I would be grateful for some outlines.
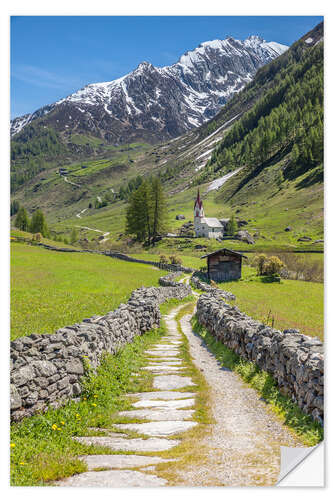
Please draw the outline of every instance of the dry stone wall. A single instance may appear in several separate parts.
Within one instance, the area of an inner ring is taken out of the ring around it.
[[[301,334],[296,330],[289,329],[282,332],[265,325],[251,318],[239,311],[237,307],[229,305],[222,300],[210,294],[202,294],[199,299],[197,305],[197,317],[200,324],[206,327],[212,335],[243,358],[255,363],[262,369],[270,373],[276,381],[282,393],[291,397],[305,413],[309,414],[318,422],[323,423],[324,403],[324,351],[322,342],[318,339]]]
[[[162,287],[141,288],[134,291],[126,304],[122,304],[114,311],[110,312],[103,316],[96,316],[86,319],[79,323],[59,329],[53,334],[34,334],[11,341],[11,419],[16,421],[44,410],[49,406],[57,406],[70,398],[79,396],[82,390],[80,379],[84,373],[85,359],[93,368],[97,367],[104,352],[115,353],[121,346],[132,341],[136,335],[141,335],[155,327],[159,327],[161,317],[159,308],[160,304],[169,299],[174,298],[181,300],[192,293],[189,286],[167,279]]]
[[[221,298],[227,300],[234,300],[236,299],[235,295],[230,292],[219,289],[212,286],[205,282],[200,280],[197,276],[193,275],[191,277],[191,281],[192,285],[196,288],[212,295],[217,298]]]

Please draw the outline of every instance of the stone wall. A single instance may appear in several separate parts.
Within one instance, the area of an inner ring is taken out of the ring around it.
[[[282,393],[291,397],[305,413],[309,414],[318,422],[323,423],[324,401],[324,351],[322,342],[318,339],[303,335],[296,330],[291,330],[278,331],[259,322],[240,312],[237,307],[229,305],[210,294],[202,294],[199,299],[197,305],[197,317],[200,324],[206,327],[212,335],[243,358],[255,363],[262,369],[270,373],[276,381]]]
[[[104,254],[111,257],[130,262],[140,263],[152,265],[164,270],[174,272],[178,272],[191,273],[195,270],[181,265],[171,264],[166,263],[166,264],[155,261],[149,261],[135,258],[119,252],[111,251],[104,252]]]
[[[192,275],[190,280],[193,286],[198,289],[210,294],[217,298],[221,298],[227,300],[234,300],[236,299],[235,295],[230,292],[222,290],[218,288],[216,288],[201,280],[199,278],[197,275]],[[202,274],[204,273],[199,273]]]
[[[93,368],[97,367],[104,352],[115,353],[121,346],[132,341],[135,336],[145,333],[160,324],[160,314],[159,305],[168,299],[175,298],[181,300],[192,293],[190,287],[167,279],[164,287],[141,288],[134,291],[126,304],[122,304],[114,311],[110,312],[103,316],[96,316],[86,319],[79,323],[61,328],[53,334],[34,334],[19,338],[11,343],[11,419],[16,421],[44,410],[49,406],[57,406],[70,398],[78,396],[81,392],[80,378],[84,373],[84,360],[88,361]]]

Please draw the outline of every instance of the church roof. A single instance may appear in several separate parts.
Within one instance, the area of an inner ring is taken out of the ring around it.
[[[222,228],[223,227],[219,220],[216,218],[211,218],[205,217],[204,219],[203,217],[202,223],[205,223],[209,226],[207,227],[211,227]]]
[[[197,197],[195,201],[194,208],[194,210],[197,204],[198,204],[198,205],[201,210],[202,206],[202,202],[200,196],[199,189],[198,187]]]

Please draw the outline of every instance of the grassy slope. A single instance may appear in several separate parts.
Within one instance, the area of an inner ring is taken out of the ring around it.
[[[281,330],[288,328],[297,328],[304,334],[318,337],[323,341],[324,329],[323,304],[324,302],[324,288],[322,283],[316,283],[292,280],[284,280],[280,283],[263,283],[256,275],[256,271],[252,268],[245,266],[243,268],[243,278],[238,281],[218,284],[220,288],[225,290],[230,291],[236,295],[236,300],[235,305],[242,311],[254,318],[271,325],[274,319],[274,327]]]
[[[76,247],[72,246],[74,245],[66,244],[61,241],[55,241],[47,238],[41,237],[41,238],[40,242],[54,247],[69,248],[73,249],[78,247]],[[11,237],[14,241],[16,237],[20,238],[24,238],[28,240],[32,240],[33,234],[29,232],[19,230],[15,228],[12,228],[10,232]]]
[[[11,249],[11,323],[12,339],[32,333],[52,333],[57,328],[80,321],[85,318],[97,314],[104,314],[128,299],[132,290],[141,286],[157,285],[159,277],[166,273],[142,264],[132,264],[99,255],[58,253],[39,248],[13,242]]]

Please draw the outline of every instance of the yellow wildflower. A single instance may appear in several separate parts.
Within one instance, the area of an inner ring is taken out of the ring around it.
[[[60,424],[65,425],[65,422],[63,421],[60,422],[62,423]]]
[[[53,424],[52,427],[53,430],[56,430],[57,429],[57,425],[55,424]]]
[[[25,462],[20,462],[19,465],[25,465]]]
[[[92,403],[92,406],[96,407],[97,405],[98,404]]]
[[[97,396],[95,393],[94,398],[98,398],[98,394]]]
[[[15,443],[11,443],[10,446],[11,448],[15,447]]]

